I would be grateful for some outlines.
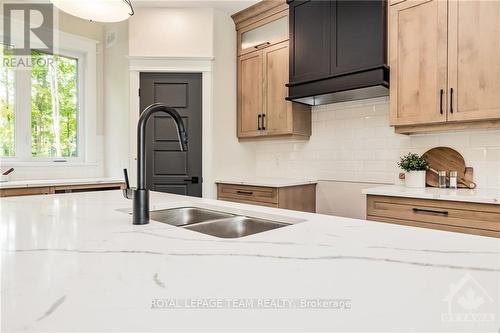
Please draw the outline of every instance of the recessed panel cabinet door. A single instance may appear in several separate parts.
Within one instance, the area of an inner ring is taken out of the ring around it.
[[[239,113],[238,126],[238,137],[251,137],[261,135],[261,115],[263,107],[262,89],[263,81],[263,62],[262,51],[256,51],[239,57],[239,65],[238,67],[240,72],[238,76],[238,103]]]
[[[496,118],[500,118],[500,1],[449,1],[449,90],[453,89],[449,114],[449,120],[453,121],[468,120],[480,120]]]
[[[290,2],[290,46],[293,54],[290,58],[294,61],[291,65],[290,82],[306,80],[311,80],[328,76],[330,72],[330,49],[331,27],[331,20],[330,15],[331,1],[297,1]],[[314,57],[314,61],[310,60]]]
[[[390,7],[390,51],[391,83],[390,91],[391,101],[391,125],[407,125],[446,122],[447,81],[447,2],[439,0],[432,1],[406,1],[394,6]]]
[[[273,135],[291,133],[293,124],[291,102],[286,101],[285,98],[288,94],[288,89],[285,84],[287,82],[289,69],[288,66],[288,59],[289,53],[288,42],[283,42],[263,50],[264,64],[264,74],[265,118],[265,132],[269,135]]]

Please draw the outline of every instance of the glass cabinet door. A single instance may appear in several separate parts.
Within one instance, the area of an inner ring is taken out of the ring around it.
[[[240,46],[241,54],[247,53],[288,39],[288,16],[283,16],[281,17],[262,25],[255,27],[251,26],[240,31]]]

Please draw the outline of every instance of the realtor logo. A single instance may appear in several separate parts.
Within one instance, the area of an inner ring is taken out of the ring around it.
[[[447,303],[447,312],[442,314],[441,318],[443,322],[495,322],[495,313],[486,310],[493,305],[494,301],[480,283],[467,273],[463,276],[461,280],[456,283],[450,284],[448,293],[443,301]]]
[[[11,50],[14,55],[23,56],[31,56],[31,49],[36,49],[48,53],[53,53],[53,21],[54,17],[52,4],[12,4],[3,4],[4,18],[4,22],[3,29],[4,33],[3,44],[12,47]]]

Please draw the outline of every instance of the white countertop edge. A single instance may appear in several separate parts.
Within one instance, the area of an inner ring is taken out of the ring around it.
[[[496,204],[500,204],[500,191],[492,189],[476,189],[472,190],[466,189],[460,189],[454,190],[450,189],[428,188],[408,188],[403,186],[391,185],[365,189],[361,193],[368,195],[373,195],[399,197],[423,199],[428,199],[448,201],[467,202],[473,203]]]
[[[290,179],[268,178],[270,179],[264,178],[257,178],[255,179],[219,179],[214,182],[217,184],[226,184],[239,185],[256,186],[275,187],[279,188],[280,187],[284,187],[299,186],[304,185],[317,184],[318,182],[317,180],[303,179]]]
[[[124,179],[114,178],[84,178],[82,179],[69,179],[47,180],[18,180],[14,181],[0,182],[0,189],[24,188],[28,188],[48,186],[54,186],[77,185],[95,184],[112,183],[124,183]]]

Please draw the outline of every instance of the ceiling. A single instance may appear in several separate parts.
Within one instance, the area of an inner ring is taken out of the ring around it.
[[[183,8],[190,7],[213,8],[218,9],[225,12],[229,14],[233,14],[254,4],[260,1],[258,0],[219,0],[215,1],[211,0],[132,0],[134,7],[172,7]]]

